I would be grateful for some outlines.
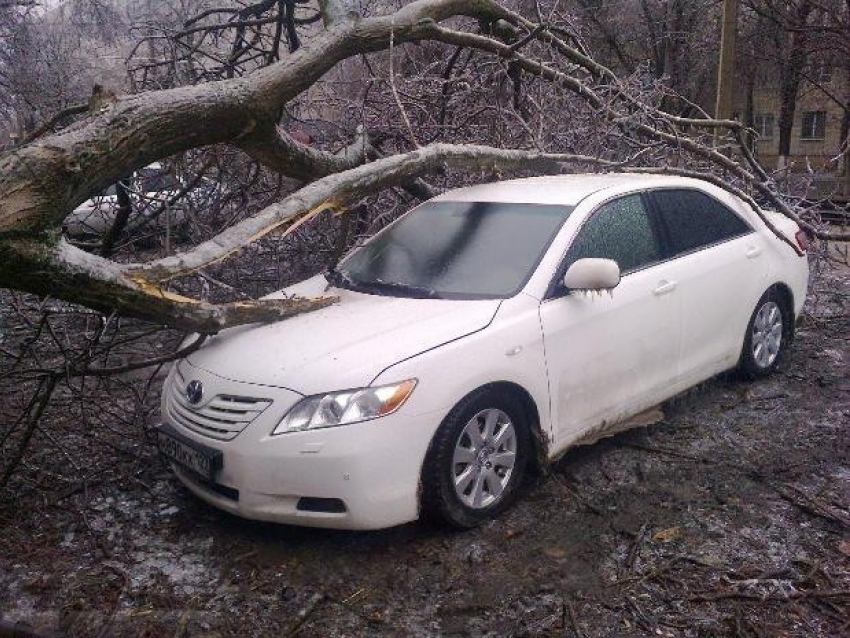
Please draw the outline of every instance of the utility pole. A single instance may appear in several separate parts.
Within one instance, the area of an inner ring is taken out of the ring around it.
[[[731,119],[733,111],[736,43],[737,37],[737,21],[739,0],[724,0],[723,5],[722,26],[715,115],[717,119]]]

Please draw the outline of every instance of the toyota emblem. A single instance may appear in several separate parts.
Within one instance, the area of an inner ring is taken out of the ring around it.
[[[197,404],[202,400],[203,394],[203,386],[201,382],[197,380],[191,380],[186,387],[185,394],[188,400],[192,405]]]

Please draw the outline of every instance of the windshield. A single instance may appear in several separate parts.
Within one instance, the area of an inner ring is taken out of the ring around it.
[[[430,201],[411,211],[346,258],[335,271],[334,284],[395,296],[465,298],[503,298],[513,296],[524,286],[556,233],[572,210],[571,206],[484,202]]]

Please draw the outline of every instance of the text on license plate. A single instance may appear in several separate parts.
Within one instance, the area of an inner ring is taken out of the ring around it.
[[[163,426],[158,431],[158,446],[161,452],[167,457],[182,466],[193,471],[210,480],[214,478],[215,472],[222,466],[222,456],[221,451],[205,447],[190,441],[185,442],[172,435],[165,429],[169,426]]]

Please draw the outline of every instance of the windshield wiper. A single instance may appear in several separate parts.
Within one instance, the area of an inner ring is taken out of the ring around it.
[[[358,286],[370,288],[376,290],[381,290],[393,293],[397,293],[402,296],[417,298],[429,298],[438,299],[442,297],[434,290],[426,287],[396,282],[389,282],[378,279],[372,280],[361,280],[357,279],[352,282]]]
[[[331,267],[324,275],[328,282],[335,287],[347,289],[353,289],[357,287],[357,284],[345,272],[337,270],[335,267]]]
[[[347,272],[338,270],[333,266],[324,274],[329,283],[336,287],[358,291],[384,291],[390,293],[395,293],[400,296],[415,298],[441,298],[437,292],[427,287],[401,283],[384,281],[380,279],[370,280],[363,280],[353,277]]]

